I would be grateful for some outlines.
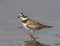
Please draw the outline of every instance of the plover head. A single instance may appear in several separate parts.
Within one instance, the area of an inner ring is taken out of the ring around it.
[[[20,13],[19,16],[16,16],[22,20],[26,20],[28,17],[29,16],[25,13]]]

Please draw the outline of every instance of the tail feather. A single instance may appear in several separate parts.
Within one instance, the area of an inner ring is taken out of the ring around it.
[[[52,28],[52,26],[47,26],[48,28]]]

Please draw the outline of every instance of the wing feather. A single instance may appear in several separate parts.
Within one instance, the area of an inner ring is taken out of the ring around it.
[[[42,24],[38,23],[38,22],[33,20],[29,20],[27,26],[28,27],[32,29],[39,29],[43,27]]]

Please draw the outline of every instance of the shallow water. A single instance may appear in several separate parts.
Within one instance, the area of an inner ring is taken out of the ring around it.
[[[53,28],[40,30],[40,31],[35,32],[35,36],[39,37],[37,40],[41,42],[41,43],[48,44],[52,46],[60,46],[60,42],[59,44],[60,40],[60,1],[58,0],[0,0],[0,46],[21,46],[21,43],[26,40],[30,40],[29,36],[27,34],[30,32],[28,31],[27,31],[23,28],[19,29],[18,27],[22,26],[20,21],[17,17],[19,14],[19,12],[27,12],[30,18],[31,18],[39,22],[44,24],[53,26]]]

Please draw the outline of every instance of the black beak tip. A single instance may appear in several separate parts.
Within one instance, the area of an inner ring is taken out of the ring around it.
[[[19,18],[19,16],[16,17]]]

